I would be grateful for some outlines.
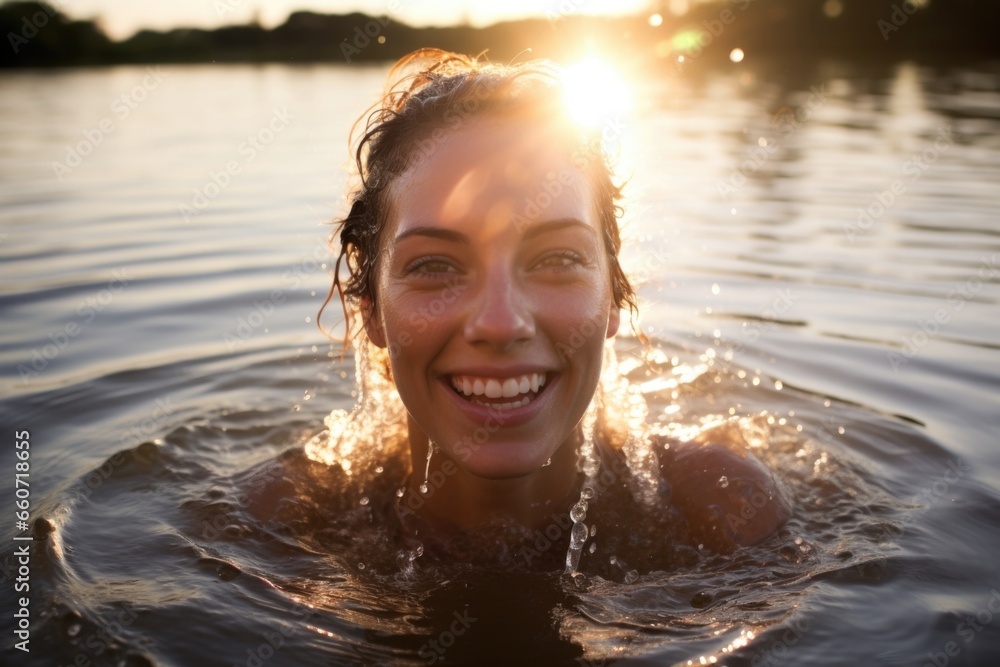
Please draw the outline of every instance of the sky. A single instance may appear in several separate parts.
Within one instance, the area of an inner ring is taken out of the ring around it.
[[[70,16],[79,19],[98,19],[105,32],[114,39],[126,38],[142,27],[162,30],[177,27],[196,27],[213,28],[221,25],[247,23],[256,15],[264,26],[271,27],[282,23],[292,11],[303,9],[332,14],[341,14],[359,11],[372,15],[387,15],[396,20],[416,26],[445,25],[467,22],[478,27],[503,20],[563,13],[601,14],[606,13],[631,14],[646,10],[653,11],[662,3],[658,0],[532,0],[475,1],[469,0],[187,0],[146,1],[124,0],[48,0]]]

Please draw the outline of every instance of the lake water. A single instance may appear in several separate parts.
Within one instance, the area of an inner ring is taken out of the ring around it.
[[[646,353],[625,329],[616,346],[624,369],[649,403],[649,421],[679,438],[713,431],[748,440],[784,480],[795,502],[795,516],[775,538],[727,557],[698,553],[674,569],[577,576],[472,567],[400,568],[372,509],[323,491],[324,419],[356,404],[353,359],[342,360],[314,323],[328,284],[325,223],[342,212],[349,126],[382,87],[385,69],[326,66],[206,66],[13,72],[0,75],[0,278],[4,504],[15,502],[16,443],[29,431],[31,531],[18,530],[10,511],[2,530],[4,665],[199,665],[466,664],[987,665],[1000,659],[1000,190],[1000,67],[863,67],[831,63],[756,69],[750,60],[725,72],[653,79],[636,88],[633,113],[622,121],[620,167],[630,177],[625,262],[641,285]],[[13,619],[18,549],[30,543],[30,654],[16,650]],[[280,526],[253,520],[251,509],[272,501],[289,520]],[[342,514],[313,526],[332,507]]]

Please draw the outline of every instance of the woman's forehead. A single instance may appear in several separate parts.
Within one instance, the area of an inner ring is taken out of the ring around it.
[[[510,120],[485,120],[432,135],[418,147],[418,153],[390,189],[390,208],[399,222],[458,224],[466,218],[489,219],[493,224],[541,217],[554,218],[574,217],[585,220],[592,217],[593,202],[587,177],[574,163],[572,151],[559,128],[552,123],[528,123]]]

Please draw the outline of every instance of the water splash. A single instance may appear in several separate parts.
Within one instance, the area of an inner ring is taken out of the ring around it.
[[[356,368],[357,403],[350,412],[338,408],[325,418],[325,430],[312,438],[305,446],[305,453],[312,459],[332,466],[339,465],[348,476],[362,476],[362,481],[380,473],[385,461],[399,455],[408,455],[406,436],[406,412],[390,375],[388,354],[373,345],[363,336],[356,336],[352,342]]]
[[[431,460],[436,448],[435,444],[429,441],[428,446],[423,482],[419,485],[419,490],[421,494],[427,494],[429,491],[429,476]]]

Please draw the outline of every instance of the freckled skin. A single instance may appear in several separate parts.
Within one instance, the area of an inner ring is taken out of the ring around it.
[[[728,553],[738,547],[754,544],[773,534],[791,515],[790,506],[771,471],[744,447],[713,442],[705,444],[694,443],[674,444],[668,451],[659,446],[662,473],[672,488],[671,501],[687,520],[692,543],[705,545],[711,552]]]

